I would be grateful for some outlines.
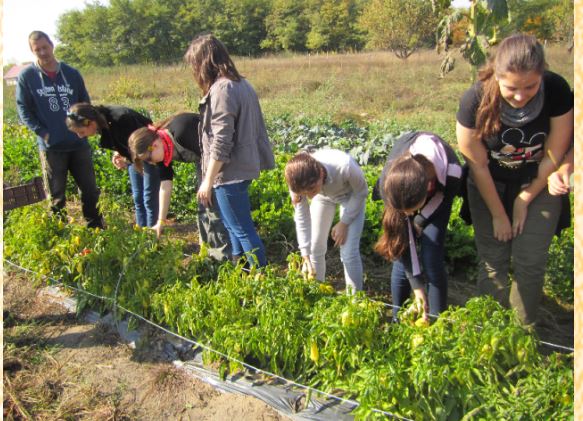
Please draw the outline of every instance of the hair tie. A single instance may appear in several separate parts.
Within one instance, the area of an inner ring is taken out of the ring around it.
[[[158,132],[158,128],[151,124],[148,124],[147,128],[149,128],[147,129],[153,132],[156,133]]]

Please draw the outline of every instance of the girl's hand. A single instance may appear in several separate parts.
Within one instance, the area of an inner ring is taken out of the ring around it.
[[[499,217],[494,217],[492,218],[494,238],[499,241],[506,242],[512,239],[512,228],[508,217],[505,213]]]
[[[342,222],[338,222],[332,229],[331,232],[331,236],[332,238],[335,242],[335,246],[339,246],[343,245],[346,241],[348,226]]]
[[[523,232],[525,222],[527,217],[528,209],[528,202],[522,198],[520,194],[516,198],[514,202],[513,213],[513,217],[512,232],[513,238],[519,235]]]
[[[566,171],[562,171],[562,168],[557,171],[553,172],[548,178],[548,190],[551,195],[561,195],[569,193],[570,189],[570,174]]]
[[[201,184],[197,194],[197,199],[207,208],[212,206],[212,185],[209,180],[205,178]]]
[[[413,289],[416,305],[422,312],[422,316],[423,320],[428,321],[429,321],[429,308],[425,291],[423,288]]]
[[[157,225],[155,225],[151,227],[156,233],[157,238],[159,239],[161,236],[163,230],[164,222],[165,221],[158,220],[156,224]]]
[[[315,278],[316,273],[315,268],[314,268],[309,256],[302,256],[303,262],[301,267],[301,271],[305,279],[311,279]]]
[[[114,152],[112,158],[112,162],[115,167],[119,170],[125,169],[128,165],[126,160],[122,155],[117,152]]]

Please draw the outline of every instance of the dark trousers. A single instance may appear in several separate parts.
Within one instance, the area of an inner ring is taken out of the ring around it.
[[[39,151],[44,180],[51,200],[51,205],[53,212],[62,212],[66,203],[66,196],[65,196],[68,172],[70,172],[74,179],[80,191],[82,206],[82,211],[87,223],[87,227],[103,227],[103,220],[97,206],[99,195],[99,191],[97,187],[92,157],[92,149],[88,146],[81,149],[72,151]]]
[[[479,293],[491,295],[504,306],[516,309],[519,318],[523,324],[528,325],[535,323],[537,319],[538,307],[543,295],[543,286],[549,247],[556,229],[561,209],[561,196],[551,196],[545,187],[529,205],[527,216],[522,234],[504,243],[494,238],[491,214],[474,181],[468,177],[468,197],[475,233],[475,241],[479,258],[480,258],[477,284]],[[494,182],[500,198],[504,197],[505,183]],[[509,275],[512,267],[513,275],[511,280]]]
[[[430,314],[437,315],[447,309],[447,293],[448,289],[447,274],[445,266],[445,237],[451,212],[452,199],[450,199],[433,217],[431,221],[423,230],[419,242],[419,257],[423,270],[422,276],[427,280],[427,296]],[[393,305],[400,307],[410,296],[412,289],[408,278],[412,276],[411,259],[409,249],[398,260],[393,263],[391,277],[391,290]]]
[[[199,239],[201,244],[207,244],[208,256],[220,261],[231,259],[232,252],[231,248],[230,239],[220,215],[215,192],[213,188],[212,195],[212,206],[206,207],[198,201],[197,224],[199,232]],[[196,171],[196,185],[198,190],[202,181],[201,162],[199,158],[195,161]]]

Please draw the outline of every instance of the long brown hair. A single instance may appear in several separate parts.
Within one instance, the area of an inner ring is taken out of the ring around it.
[[[91,121],[96,122],[99,130],[100,131],[109,127],[105,116],[100,112],[98,108],[88,103],[77,103],[70,107],[67,113],[66,124],[69,129],[81,128],[88,126]]]
[[[161,129],[165,129],[170,123],[179,113],[167,118],[161,121],[148,126],[149,127],[142,127],[135,130],[130,136],[128,140],[128,145],[134,166],[139,173],[143,173],[143,161],[139,157],[141,156],[149,150],[154,142],[159,137],[157,131]]]
[[[476,129],[479,139],[486,139],[496,134],[501,129],[500,114],[501,94],[497,78],[502,77],[508,73],[525,73],[533,71],[542,75],[547,66],[544,55],[544,49],[534,36],[518,33],[505,38],[500,44],[493,59],[489,61],[487,65],[479,71],[478,77],[482,84],[483,94],[476,115]]]
[[[184,56],[185,62],[191,66],[193,75],[196,82],[205,96],[214,82],[220,77],[224,77],[234,81],[240,81],[242,77],[237,70],[228,53],[227,49],[221,41],[211,34],[201,34],[194,38],[191,43]]]
[[[375,246],[375,251],[390,261],[396,260],[405,252],[409,243],[407,216],[403,211],[414,207],[427,197],[427,190],[433,165],[425,156],[419,154],[415,155],[407,154],[396,159],[390,166],[387,171],[381,186],[385,208],[382,221],[383,233]]]
[[[297,193],[311,189],[320,179],[323,173],[326,173],[325,167],[311,155],[307,152],[303,151],[298,153],[287,162],[284,173],[287,184],[292,192]]]

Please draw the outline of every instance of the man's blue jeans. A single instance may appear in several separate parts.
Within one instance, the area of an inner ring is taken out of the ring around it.
[[[216,198],[223,223],[229,235],[231,242],[233,256],[240,256],[245,253],[250,262],[263,266],[267,264],[265,248],[260,238],[257,233],[251,217],[250,202],[248,192],[248,187],[251,181],[247,181],[231,184],[222,185],[215,187]],[[254,254],[257,259],[253,259]]]
[[[447,309],[447,293],[448,285],[445,264],[445,237],[451,211],[452,200],[450,199],[433,217],[431,221],[423,230],[419,242],[419,257],[423,270],[422,275],[427,282],[427,294],[430,314],[437,315]],[[393,305],[400,307],[410,296],[412,288],[408,279],[412,274],[410,253],[408,249],[392,266],[391,281],[391,290]],[[398,309],[394,309],[395,315]]]
[[[135,209],[136,220],[136,224],[141,227],[151,227],[155,225],[158,219],[159,197],[160,179],[158,166],[144,162],[143,169],[144,167],[143,175],[136,170],[133,164],[128,165],[128,170]]]

